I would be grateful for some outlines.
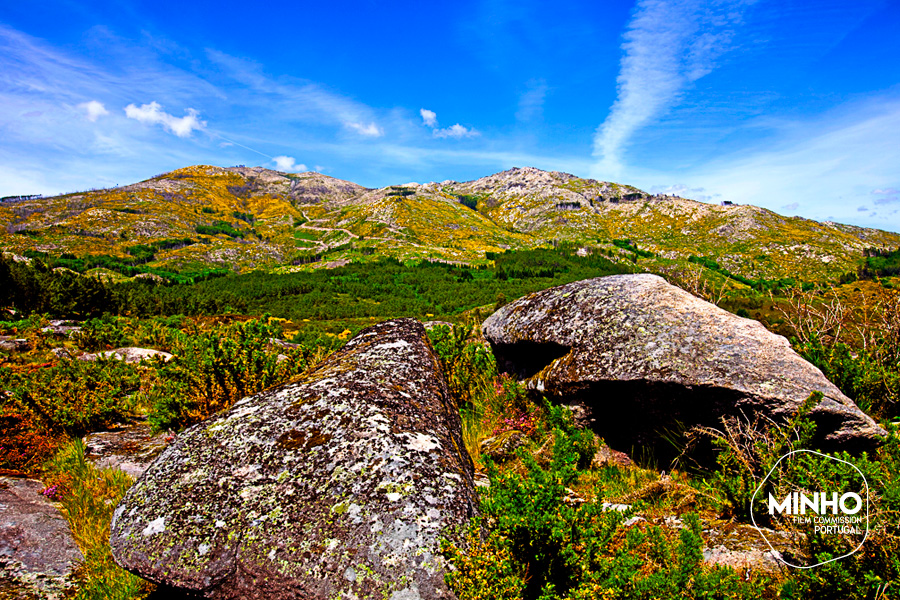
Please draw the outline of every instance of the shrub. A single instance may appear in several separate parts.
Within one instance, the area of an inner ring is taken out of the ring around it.
[[[124,346],[128,341],[126,336],[120,327],[117,319],[108,315],[102,317],[89,320],[83,323],[80,330],[73,335],[73,339],[80,348],[87,351],[95,351],[115,349]]]
[[[448,382],[449,390],[458,405],[462,421],[464,443],[470,455],[477,461],[480,454],[480,442],[492,432],[492,418],[497,412],[497,393],[493,384],[498,372],[492,352],[485,344],[471,340],[472,327],[457,327],[439,326],[428,331],[429,338],[438,356]]]
[[[135,394],[141,387],[140,375],[134,366],[115,360],[90,362],[73,360],[65,360],[55,365],[34,370],[21,369],[13,370],[8,368],[0,370],[0,384],[11,391],[3,401],[3,406],[37,425],[37,430],[72,436],[88,432],[127,418],[133,414],[137,399]]]
[[[317,348],[281,349],[272,348],[269,339],[281,336],[281,326],[267,324],[268,316],[263,319],[231,324],[218,331],[199,331],[177,335],[173,340],[173,359],[161,365],[157,371],[158,383],[150,390],[150,402],[153,408],[149,419],[155,430],[180,429],[200,421],[218,411],[227,408],[241,398],[255,393],[267,387],[285,382],[300,373],[322,356]],[[286,355],[288,360],[278,361],[279,353]]]
[[[480,516],[474,520],[465,548],[444,541],[444,554],[455,566],[447,575],[447,582],[461,600],[496,597],[503,598],[546,599],[715,597],[720,598],[757,598],[770,582],[762,577],[746,583],[730,568],[704,566],[699,518],[690,514],[685,519],[686,527],[680,531],[641,523],[629,528],[622,526],[627,513],[602,510],[603,488],[596,490],[597,499],[576,507],[566,503],[567,486],[575,485],[579,477],[578,467],[590,436],[577,431],[561,408],[551,409],[548,422],[555,425],[553,459],[545,470],[529,454],[519,453],[526,470],[524,477],[513,472],[502,474],[491,464],[488,469],[491,485],[482,496]]]

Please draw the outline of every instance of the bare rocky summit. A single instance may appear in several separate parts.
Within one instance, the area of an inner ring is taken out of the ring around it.
[[[601,433],[612,446],[624,449],[659,446],[660,438],[694,425],[717,426],[721,417],[731,416],[753,421],[757,416],[784,423],[814,391],[825,396],[810,414],[817,425],[818,442],[824,449],[858,451],[874,449],[885,432],[817,369],[794,352],[785,338],[767,331],[759,322],[735,316],[651,274],[603,276],[533,293],[503,307],[484,322],[483,331],[503,367],[518,374],[532,390],[573,406],[579,419]]]
[[[110,533],[113,556],[121,566],[150,580],[213,598],[383,598],[394,600],[454,597],[444,583],[444,564],[439,552],[439,538],[463,528],[476,509],[472,465],[462,443],[459,411],[449,396],[439,363],[419,322],[402,318],[367,328],[300,381],[254,395],[178,436],[129,491],[115,511]]]

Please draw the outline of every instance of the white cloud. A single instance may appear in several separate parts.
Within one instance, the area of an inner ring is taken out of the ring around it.
[[[433,136],[437,138],[447,138],[449,137],[459,139],[465,137],[471,137],[478,136],[480,133],[473,129],[469,129],[457,123],[450,127],[443,129],[437,129],[433,130]]]
[[[870,194],[881,195],[894,195],[900,193],[897,189],[893,188],[888,188],[884,189],[874,189]]]
[[[88,102],[82,103],[76,106],[84,112],[87,119],[92,122],[96,122],[100,116],[108,115],[110,113],[101,102],[94,100]]]
[[[344,125],[349,128],[354,130],[361,135],[369,137],[380,137],[384,135],[384,131],[373,122],[366,124],[355,122],[345,122]]]
[[[783,207],[780,208],[790,211],[795,211],[798,207],[799,209],[799,204],[798,202],[794,202],[792,203],[781,206]]]
[[[733,34],[729,27],[740,22],[743,10],[753,0],[723,0],[712,5],[701,0],[640,0],[624,37],[622,48],[624,52],[617,81],[618,95],[605,121],[597,130],[594,140],[594,156],[599,160],[596,175],[617,175],[622,169],[622,153],[629,140],[636,131],[662,114],[677,101],[685,88],[714,69],[718,58],[727,51]]]
[[[193,130],[201,130],[205,128],[207,123],[198,119],[199,112],[192,108],[188,108],[184,117],[178,118],[163,111],[161,106],[155,101],[148,104],[144,104],[138,107],[134,104],[129,104],[125,109],[126,116],[145,124],[160,124],[163,128],[179,137],[188,137]]]
[[[302,172],[308,170],[305,164],[298,164],[293,157],[281,155],[273,158],[276,166],[277,170],[285,172]]]
[[[423,120],[425,126],[433,128],[437,126],[437,116],[435,112],[424,108],[420,108],[420,114]]]

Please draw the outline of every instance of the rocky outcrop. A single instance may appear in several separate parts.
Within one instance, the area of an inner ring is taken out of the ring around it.
[[[9,336],[0,336],[0,351],[7,352],[25,352],[31,349],[31,344],[29,340],[24,338],[20,339],[15,339]]]
[[[40,492],[46,487],[38,480],[0,477],[0,598],[40,598],[50,600],[65,597],[74,590],[73,569],[83,558],[69,530],[68,524],[56,506]]]
[[[151,360],[157,357],[161,358],[164,362],[168,362],[174,356],[170,353],[153,349],[140,348],[136,347],[125,347],[117,349],[90,354],[84,354],[78,357],[81,361],[95,361],[99,359],[108,359],[121,360],[127,363],[138,363]]]
[[[140,477],[158,455],[174,440],[174,436],[164,433],[153,435],[150,425],[145,422],[137,422],[105,431],[91,433],[83,438],[86,458],[99,468],[116,468],[135,478]]]
[[[453,597],[444,582],[444,563],[439,554],[439,538],[464,528],[476,507],[472,463],[463,446],[458,411],[450,397],[438,361],[419,322],[401,318],[366,328],[300,381],[251,396],[179,435],[133,486],[116,509],[110,531],[114,559],[126,569],[164,585],[196,591],[210,598],[384,598],[398,600]]]
[[[492,345],[501,367],[527,380],[530,389],[572,406],[578,419],[598,431],[614,447],[625,449],[662,448],[661,440],[694,425],[717,426],[721,417],[732,416],[753,420],[757,416],[784,423],[815,390],[825,396],[810,414],[817,424],[818,443],[824,448],[857,451],[874,448],[884,431],[812,365],[795,353],[784,337],[773,334],[756,321],[741,318],[700,299],[652,274],[621,275],[585,280],[531,294],[503,307],[484,322],[483,333]]]

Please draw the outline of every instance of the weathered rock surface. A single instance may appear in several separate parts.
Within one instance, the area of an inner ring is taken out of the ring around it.
[[[794,352],[785,338],[769,332],[758,322],[736,316],[694,296],[652,274],[610,276],[576,282],[528,295],[503,307],[484,322],[482,331],[493,347],[501,367],[527,380],[530,389],[572,406],[578,419],[603,435],[611,446],[623,449],[660,446],[660,438],[694,424],[716,426],[723,415],[754,419],[756,415],[784,423],[815,390],[825,397],[811,412],[822,448],[861,451],[875,447],[884,431],[816,368]]]
[[[48,326],[41,328],[41,331],[45,333],[49,333],[56,336],[65,336],[69,337],[81,331],[82,328],[77,321],[59,320],[50,320]]]
[[[764,573],[772,575],[787,569],[782,560],[798,564],[807,564],[808,558],[802,551],[802,536],[795,537],[788,532],[765,529],[766,537],[772,541],[772,549],[768,546],[758,530],[748,525],[726,522],[704,523],[703,535],[705,546],[703,552],[704,562],[731,567],[743,573]]]
[[[11,352],[25,352],[30,349],[31,345],[28,339],[15,339],[9,336],[0,336],[0,351]]]
[[[55,505],[40,493],[44,488],[43,483],[37,480],[0,477],[0,597],[44,598],[50,600],[60,598],[75,585],[72,576],[74,568],[83,557],[69,530],[68,524]]]
[[[81,361],[95,361],[99,359],[112,359],[125,361],[127,363],[137,363],[151,360],[156,357],[160,357],[165,362],[170,361],[173,355],[167,352],[157,350],[134,347],[125,347],[117,349],[89,354],[84,354],[78,357]]]
[[[439,537],[464,526],[475,511],[473,468],[462,442],[459,416],[421,323],[403,318],[366,328],[300,381],[241,400],[231,408],[182,433],[148,469],[116,508],[110,532],[114,560],[129,570],[166,585],[197,591],[210,598],[384,598],[398,600],[453,597],[444,582],[444,561],[439,555]]]
[[[516,450],[524,445],[528,442],[528,438],[523,432],[516,430],[509,430],[483,440],[480,445],[480,449],[481,453],[498,462],[504,462],[515,456]]]
[[[140,477],[153,461],[169,444],[174,438],[165,433],[153,435],[149,423],[139,422],[115,429],[92,433],[83,438],[86,458],[100,468],[117,468],[136,478]]]

